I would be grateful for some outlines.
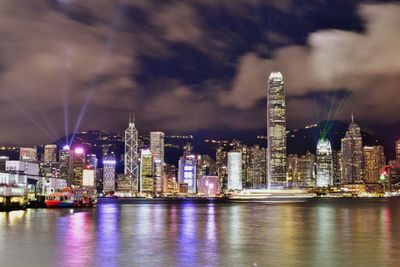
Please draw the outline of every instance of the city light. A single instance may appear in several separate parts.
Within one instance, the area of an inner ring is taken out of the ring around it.
[[[217,0],[117,1],[43,0],[39,1],[0,0],[0,91],[2,128],[0,138],[0,259],[2,266],[364,266],[400,266],[400,133],[398,88],[400,81],[400,1],[293,1]]]
[[[117,163],[116,160],[103,160],[103,164],[108,164],[113,165],[114,164],[115,165]]]
[[[84,154],[84,149],[80,147],[78,147],[74,149],[75,154]]]

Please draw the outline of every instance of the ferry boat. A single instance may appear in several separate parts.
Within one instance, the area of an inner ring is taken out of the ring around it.
[[[57,193],[53,193],[46,196],[45,204],[47,208],[51,208],[72,207],[77,206],[77,202],[74,198],[73,194],[65,192],[55,192]]]
[[[94,207],[96,204],[96,198],[92,196],[89,196],[85,194],[81,194],[81,192],[77,192],[73,193],[69,191],[64,191],[62,192],[57,192],[50,194],[46,196],[45,204],[47,208],[54,208],[77,207]]]
[[[25,187],[21,187],[17,185],[11,184],[0,184],[0,211],[6,211],[26,209],[28,205],[28,189]]]
[[[269,200],[273,201],[294,200],[308,199],[317,197],[316,193],[310,192],[306,190],[296,189],[268,190],[270,189],[245,189],[245,190],[228,193],[227,198],[233,200]]]

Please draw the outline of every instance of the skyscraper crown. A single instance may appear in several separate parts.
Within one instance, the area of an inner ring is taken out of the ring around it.
[[[272,79],[283,80],[283,76],[282,76],[281,72],[271,72],[269,79],[271,80]]]

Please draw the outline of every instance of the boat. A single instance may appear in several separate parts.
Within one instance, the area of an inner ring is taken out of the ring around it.
[[[46,207],[49,208],[56,208],[69,207],[73,207],[78,205],[78,202],[74,199],[74,195],[70,193],[66,192],[56,192],[46,196],[45,203]]]
[[[294,200],[298,200],[314,198],[317,196],[316,193],[310,192],[306,190],[296,189],[284,189],[280,190],[260,189],[244,189],[246,190],[231,192],[227,194],[227,198],[231,200],[268,200],[275,201]]]
[[[46,196],[45,204],[47,208],[54,208],[77,207],[94,207],[96,204],[96,198],[92,196],[90,196],[86,194],[82,194],[82,192],[77,192],[73,193],[73,192],[67,190],[67,191],[53,193]]]
[[[28,205],[28,190],[26,187],[22,187],[14,184],[0,184],[0,211],[6,211],[19,210],[26,209]]]

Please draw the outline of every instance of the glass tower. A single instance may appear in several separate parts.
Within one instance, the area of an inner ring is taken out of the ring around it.
[[[363,183],[363,164],[363,155],[362,138],[360,129],[358,125],[354,121],[354,117],[352,114],[352,121],[350,124],[345,136],[341,141],[342,151],[342,184]]]
[[[279,72],[271,72],[268,83],[267,102],[267,132],[268,136],[267,165],[267,185],[268,189],[281,189],[287,185],[286,166],[286,109],[285,102],[284,83],[282,74]]]
[[[228,157],[227,163],[228,185],[228,190],[242,190],[243,187],[242,182],[242,153],[238,151],[231,151],[227,153]]]
[[[317,187],[325,187],[332,186],[333,184],[333,162],[331,145],[328,139],[320,139],[318,142],[317,146],[316,165]]]
[[[131,113],[129,119],[129,125],[125,132],[125,153],[124,164],[125,162],[124,171],[125,175],[131,176],[133,182],[132,189],[135,193],[139,191],[139,183],[138,185],[139,179],[138,167],[139,162],[138,161],[139,157],[138,152],[138,132],[136,128],[135,129],[134,115],[135,114]]]
[[[150,132],[150,149],[153,156],[153,160],[155,165],[154,171],[155,177],[154,175],[155,183],[155,192],[157,193],[166,192],[167,190],[167,184],[164,175],[163,167],[164,165],[164,133],[162,132]]]

